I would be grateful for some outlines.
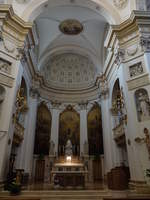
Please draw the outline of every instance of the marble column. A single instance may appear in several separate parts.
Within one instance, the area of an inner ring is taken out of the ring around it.
[[[102,98],[101,101],[102,118],[103,135],[104,154],[104,160],[105,170],[105,174],[106,174],[114,167],[113,163],[114,161],[113,162],[113,157],[112,140],[112,132],[111,121],[109,107],[109,99],[107,98]]]
[[[52,117],[51,132],[51,141],[53,141],[55,145],[54,148],[55,155],[58,156],[58,148],[59,132],[59,118],[60,112],[58,103],[57,105],[52,104],[53,108],[52,106]]]
[[[88,138],[87,123],[87,105],[86,103],[84,104],[85,103],[79,105],[80,107],[80,156],[83,156],[85,154],[84,150],[85,142],[88,143]]]

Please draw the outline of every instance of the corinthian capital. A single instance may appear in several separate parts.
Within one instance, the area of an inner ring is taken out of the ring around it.
[[[125,51],[126,50],[122,49],[119,48],[115,54],[115,58],[116,57],[114,62],[116,63],[114,64],[120,65],[124,60],[125,55]]]
[[[104,74],[101,74],[98,78],[97,76],[96,85],[100,86],[99,87],[100,95],[100,99],[102,97],[106,97],[106,96],[109,92],[108,84],[106,78]]]
[[[86,109],[88,105],[88,101],[82,101],[78,104],[81,110],[86,110]]]

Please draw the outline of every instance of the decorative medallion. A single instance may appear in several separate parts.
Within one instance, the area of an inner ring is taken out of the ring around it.
[[[72,19],[69,19],[65,20],[62,22],[61,23],[59,26],[60,31],[65,34],[68,35],[76,35],[80,34],[83,30],[83,26],[78,20]]]
[[[114,4],[118,9],[122,9],[126,7],[128,0],[113,0]]]

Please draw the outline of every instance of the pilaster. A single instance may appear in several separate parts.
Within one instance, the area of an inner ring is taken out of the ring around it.
[[[52,117],[51,132],[51,141],[50,143],[51,145],[53,141],[54,146],[54,150],[53,150],[55,155],[57,156],[58,154],[58,148],[59,132],[59,122],[60,108],[59,110],[60,103],[58,102],[52,102]]]
[[[79,102],[80,112],[80,155],[82,156],[88,153],[85,152],[86,145],[87,143],[87,149],[88,147],[88,139],[87,124],[87,107],[88,103],[86,102],[81,102],[80,104]]]

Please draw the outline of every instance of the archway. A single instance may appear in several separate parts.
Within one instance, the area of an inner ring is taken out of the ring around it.
[[[68,139],[70,139],[73,147],[73,155],[78,156],[80,155],[80,117],[78,113],[74,110],[72,106],[68,106],[60,115],[59,126],[59,155],[64,155],[65,151],[65,146],[67,142]]]
[[[97,103],[96,102],[88,114],[87,123],[88,121],[88,135],[89,151],[89,155],[93,161],[92,160],[93,172],[93,180],[96,181],[102,180],[102,159],[101,155],[103,155],[104,154],[103,145],[102,125],[101,113],[101,109]]]
[[[51,130],[51,114],[47,107],[44,103],[41,103],[38,108],[37,115],[36,130],[35,137],[34,154],[39,155],[49,155],[49,146]]]
[[[80,6],[86,7],[91,9],[96,10],[97,13],[101,13],[106,19],[110,24],[117,24],[121,22],[121,19],[117,9],[114,7],[112,7],[112,4],[103,0],[99,1],[99,0],[85,0],[81,2],[79,2]],[[62,7],[64,4],[68,4],[68,1],[64,1],[64,2],[57,0],[53,0],[49,1],[45,0],[37,0],[36,5],[33,0],[28,5],[22,14],[22,18],[26,21],[34,21],[43,11],[44,13],[45,7],[46,9],[49,5],[53,7],[61,5]],[[70,2],[71,4],[75,4],[71,1]],[[77,2],[76,5],[78,5]]]
[[[100,155],[104,153],[103,148],[103,144],[102,127],[101,110],[101,109],[96,103],[92,108],[88,114],[88,133],[89,149],[89,155],[93,155],[95,156]]]
[[[34,177],[36,182],[43,182],[44,180],[44,176],[47,172],[45,169],[46,164],[47,162],[47,158],[49,154],[50,141],[51,127],[51,123],[52,117],[51,119],[51,114],[46,105],[45,105],[43,101],[39,106],[37,110],[37,118],[35,136],[34,152],[35,158],[35,177]]]

